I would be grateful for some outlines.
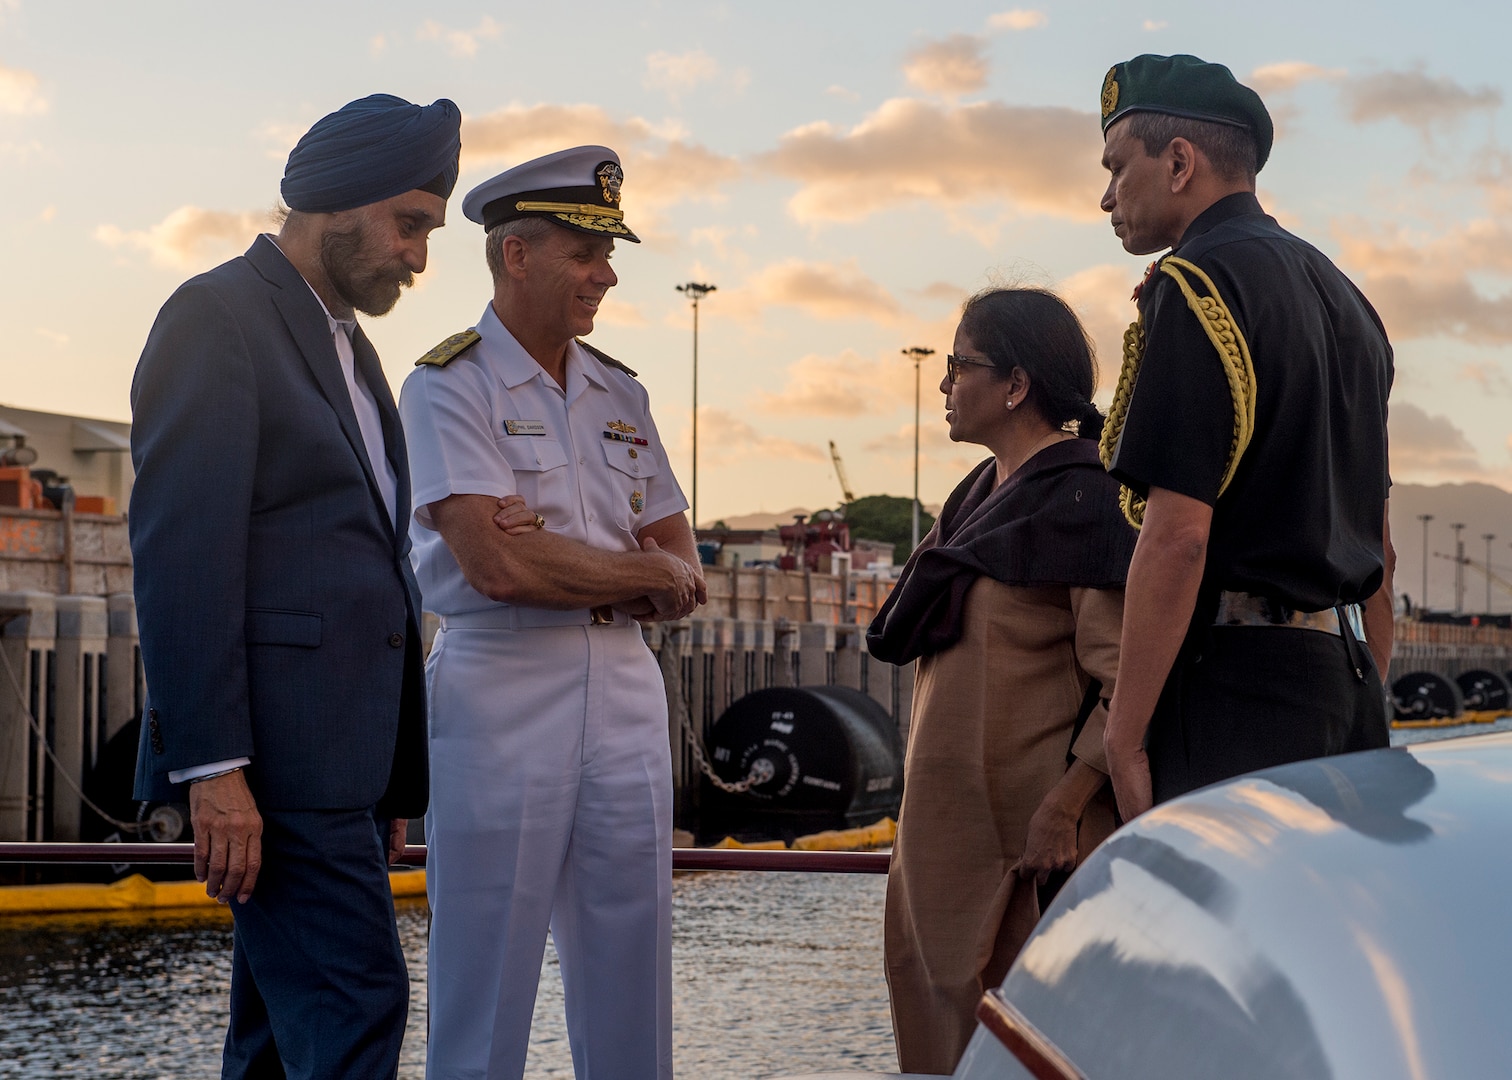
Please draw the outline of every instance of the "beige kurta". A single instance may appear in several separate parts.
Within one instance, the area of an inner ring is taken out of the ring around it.
[[[952,1073],[975,1027],[975,1011],[984,991],[998,985],[1040,916],[1036,885],[1012,872],[1024,851],[1030,817],[1065,772],[1073,724],[1091,678],[1101,680],[1103,698],[1110,696],[1116,679],[1123,590],[1010,586],[982,577],[967,594],[962,639],[949,650],[919,660],[905,773],[904,795],[888,884],[885,927],[887,973],[900,1065],[904,1072]],[[1085,813],[1078,833],[1081,859],[1114,828],[1110,788],[1106,786]],[[1090,716],[1073,750],[1079,759],[1106,772],[1102,742],[1106,713],[1101,705]]]

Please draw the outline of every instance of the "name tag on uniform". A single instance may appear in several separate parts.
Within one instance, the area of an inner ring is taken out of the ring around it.
[[[536,420],[505,420],[505,428],[508,435],[543,436],[547,434],[544,422]]]

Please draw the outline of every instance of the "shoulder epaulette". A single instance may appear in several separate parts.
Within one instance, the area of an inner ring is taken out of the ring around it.
[[[633,378],[638,377],[636,372],[621,362],[581,339],[575,339],[580,346],[607,366],[620,370]]]
[[[481,335],[473,328],[450,336],[431,349],[415,362],[416,366],[427,365],[443,367],[469,348],[481,340]]]

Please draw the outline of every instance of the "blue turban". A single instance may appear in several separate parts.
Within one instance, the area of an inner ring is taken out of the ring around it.
[[[460,148],[460,111],[452,101],[442,98],[428,106],[415,105],[393,95],[375,94],[350,103],[321,119],[302,137],[289,156],[280,192],[290,209],[312,213],[333,213],[381,201],[420,188],[448,199],[457,179]]]

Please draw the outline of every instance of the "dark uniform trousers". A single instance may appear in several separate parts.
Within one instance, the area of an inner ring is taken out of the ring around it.
[[[231,901],[235,919],[231,991],[231,1021],[224,1051],[223,1076],[256,1080],[388,1080],[396,1075],[408,1004],[408,975],[396,927],[387,867],[388,821],[370,809],[349,811],[263,811],[262,866],[251,899],[244,905]]]
[[[1207,626],[1193,630],[1168,678],[1152,718],[1146,743],[1156,803],[1247,772],[1306,759],[1388,746],[1389,738],[1383,686],[1368,649],[1357,641],[1319,630],[1282,626]]]

